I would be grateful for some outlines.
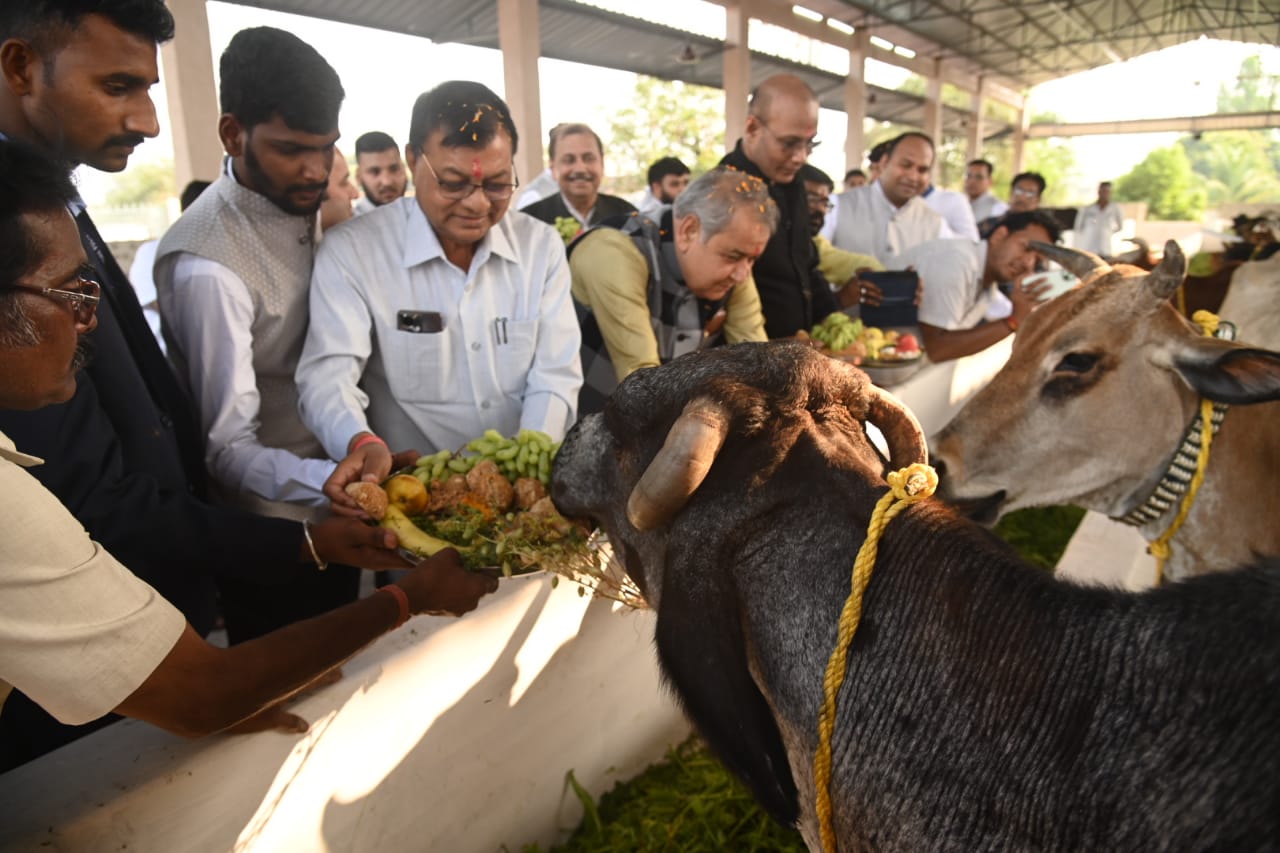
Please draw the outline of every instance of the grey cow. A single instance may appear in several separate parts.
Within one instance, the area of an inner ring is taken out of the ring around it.
[[[1280,849],[1280,564],[1201,577],[1142,594],[1073,586],[1026,565],[1001,542],[933,499],[907,509],[886,530],[839,698],[832,785],[839,850],[1254,850]],[[811,849],[819,849],[811,774],[823,674],[855,557],[883,483],[885,461],[866,438],[863,422],[875,423],[887,438],[894,469],[924,458],[924,440],[912,415],[855,369],[794,343],[747,344],[693,355],[628,377],[602,414],[587,417],[565,438],[552,476],[552,496],[564,514],[596,518],[657,613],[656,644],[662,667],[687,712],[717,754],[779,822],[798,826]]]

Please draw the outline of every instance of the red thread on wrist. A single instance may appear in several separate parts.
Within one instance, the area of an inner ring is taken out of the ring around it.
[[[1019,324],[1017,320],[1011,315],[1005,318],[1005,322],[1011,332],[1016,332],[1018,328]]]
[[[387,447],[386,442],[381,438],[371,433],[366,434],[355,440],[348,452],[353,453],[361,447],[367,444],[375,442]]]
[[[396,599],[398,605],[399,613],[398,619],[392,630],[399,628],[407,622],[410,616],[410,606],[408,597],[404,590],[394,583],[378,588],[378,592],[386,592]]]

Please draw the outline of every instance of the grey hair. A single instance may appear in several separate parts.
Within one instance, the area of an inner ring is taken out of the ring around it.
[[[755,212],[760,222],[767,226],[771,236],[776,230],[779,219],[779,212],[776,204],[770,196],[765,182],[747,173],[728,168],[718,168],[704,174],[692,182],[676,199],[673,205],[673,219],[678,220],[691,215],[698,218],[703,243],[727,229],[736,210],[740,207]]]
[[[0,349],[18,349],[34,346],[40,343],[41,338],[34,324],[22,306],[18,293],[11,290],[0,294]]]

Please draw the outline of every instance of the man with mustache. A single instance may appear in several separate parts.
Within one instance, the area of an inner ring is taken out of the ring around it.
[[[299,416],[293,376],[308,325],[308,296],[319,210],[335,158],[338,116],[344,93],[337,74],[313,48],[284,30],[262,27],[237,32],[220,58],[220,138],[227,154],[222,175],[168,230],[157,251],[156,286],[170,359],[191,391],[208,444],[204,460],[219,497],[228,504],[265,515],[314,523],[327,512],[322,486],[335,467]],[[289,590],[287,603],[256,588],[223,589],[224,615],[233,641],[256,636],[304,615],[323,612],[357,597],[359,575],[354,568],[334,566]]]
[[[873,256],[891,268],[896,257],[925,241],[956,237],[943,217],[929,206],[921,196],[931,185],[930,175],[934,160],[934,145],[927,135],[908,131],[891,141],[883,158],[881,171],[872,183],[840,193],[825,227],[833,245],[844,250]]]
[[[585,229],[607,218],[635,212],[636,208],[624,199],[599,192],[603,174],[603,152],[601,139],[586,124],[568,123],[555,127],[550,140],[551,168],[560,188],[559,192],[523,208],[523,212],[554,226],[576,223],[577,229],[561,230],[568,241],[578,229]]]
[[[205,643],[179,610],[131,572],[88,533],[68,511],[33,475],[45,464],[0,432],[0,706],[13,701],[12,684],[67,724],[86,723],[114,711],[192,738],[239,723],[241,732],[273,727],[296,733],[306,731],[307,722],[279,708],[277,704],[413,614],[427,611],[460,614],[473,609],[480,596],[497,588],[496,579],[463,569],[454,551],[443,552],[407,573],[397,586],[342,609],[226,650]],[[67,206],[76,196],[64,166],[25,145],[0,140],[0,411],[36,411],[68,402],[76,393],[84,337],[96,327],[103,294]],[[185,571],[181,554],[170,556]]]
[[[355,203],[355,214],[362,214],[403,197],[406,189],[408,177],[396,142],[390,135],[380,131],[370,131],[357,138],[355,145],[356,163],[356,179],[364,195]]]
[[[187,399],[152,334],[132,287],[77,197],[68,205],[102,291],[92,335],[94,359],[76,378],[75,394],[66,403],[32,411],[0,411],[0,429],[25,452],[47,460],[31,473],[68,508],[93,537],[179,609],[200,635],[210,632],[218,615],[218,583],[263,584],[287,591],[289,583],[317,573],[316,563],[333,560],[379,569],[405,565],[394,554],[395,536],[345,518],[329,518],[307,531],[298,522],[266,517],[207,503],[203,437]],[[91,6],[77,0],[27,0],[0,4],[0,137],[28,142],[70,170],[81,163],[107,173],[124,170],[135,144],[160,132],[149,90],[159,79],[156,45],[173,37],[173,18],[160,0],[98,0]],[[0,714],[0,770],[28,760],[102,725],[61,727],[26,696],[14,692]]]

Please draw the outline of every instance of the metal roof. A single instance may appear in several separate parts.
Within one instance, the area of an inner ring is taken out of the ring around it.
[[[800,0],[806,8],[865,31],[916,54],[916,62],[938,60],[945,79],[983,79],[1015,91],[1045,81],[1205,36],[1266,44],[1280,43],[1280,0],[913,0]],[[566,0],[539,0],[539,27],[542,56],[722,88],[724,41]],[[498,48],[497,2],[487,0],[233,0],[242,4],[421,36],[435,41]],[[843,75],[752,50],[751,85],[785,70],[805,78],[827,108],[843,110]],[[868,117],[922,128],[925,122],[922,97],[868,85]],[[820,23],[794,18],[795,29],[837,44],[844,37]],[[943,125],[946,135],[964,135],[965,111],[943,107]],[[758,0],[756,6],[774,24],[790,16],[789,4]],[[991,137],[1011,130],[988,120],[984,126]]]

